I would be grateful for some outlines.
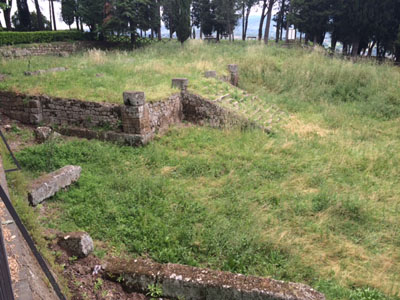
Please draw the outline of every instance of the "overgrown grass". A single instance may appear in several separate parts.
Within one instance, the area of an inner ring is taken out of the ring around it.
[[[213,81],[201,78],[203,70],[216,69],[222,72],[228,62],[239,62],[241,71],[241,87],[255,94],[265,103],[238,100],[241,106],[267,113],[267,108],[273,104],[290,115],[268,136],[258,131],[222,131],[205,128],[178,128],[146,147],[135,149],[91,141],[71,141],[58,144],[46,144],[22,151],[18,156],[30,176],[53,170],[66,164],[81,164],[84,171],[78,184],[49,202],[49,208],[55,213],[44,223],[65,230],[81,229],[119,249],[138,255],[148,255],[161,262],[177,262],[309,283],[327,294],[328,299],[389,299],[400,294],[400,215],[400,110],[399,69],[388,65],[360,64],[326,57],[317,52],[236,43],[216,45],[189,44],[185,50],[174,44],[158,45],[134,54],[108,54],[117,57],[147,56],[155,62],[142,66],[157,70],[159,60],[172,67],[168,71],[182,70],[182,76],[192,77],[192,87],[211,97],[226,92]],[[165,79],[164,87],[157,85],[164,92],[168,92],[170,81]]]

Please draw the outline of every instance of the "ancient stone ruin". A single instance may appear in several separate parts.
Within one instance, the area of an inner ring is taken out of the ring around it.
[[[306,285],[302,284],[281,281],[265,278],[244,275],[198,268],[175,264],[162,264],[156,263],[150,260],[138,259],[127,261],[114,259],[105,264],[105,272],[111,279],[118,280],[128,291],[146,293],[149,291],[149,286],[159,286],[162,291],[162,296],[167,298],[191,300],[212,300],[219,299],[242,300],[325,300],[325,296]]]
[[[66,166],[54,172],[45,175],[39,178],[32,183],[30,189],[28,193],[28,199],[31,205],[36,206],[41,203],[45,200],[53,196],[60,190],[67,187],[78,180],[82,171],[81,167],[77,166]]]
[[[259,126],[234,112],[221,107],[217,103],[207,100],[200,96],[191,93],[187,90],[189,83],[187,78],[176,78],[172,80],[172,87],[179,89],[180,93],[175,94],[162,101],[151,103],[146,102],[145,93],[140,91],[128,91],[123,94],[123,105],[93,102],[71,99],[53,98],[45,95],[33,96],[11,92],[0,91],[0,111],[9,117],[27,124],[35,125],[44,124],[50,126],[58,126],[57,131],[61,134],[91,139],[106,140],[135,146],[146,144],[157,134],[165,132],[171,125],[186,121],[192,122],[201,125],[207,124],[214,127],[239,126],[243,128],[248,127],[259,127]],[[232,83],[238,84],[238,70],[237,65],[229,65]]]

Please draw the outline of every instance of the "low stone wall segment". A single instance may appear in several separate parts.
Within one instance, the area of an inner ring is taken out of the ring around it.
[[[33,56],[55,55],[62,56],[66,56],[70,54],[89,49],[94,48],[100,47],[102,45],[100,43],[85,41],[80,41],[78,42],[62,42],[46,43],[26,45],[22,47],[8,46],[4,46],[0,47],[0,57],[8,59],[17,58],[21,58]]]
[[[138,259],[130,261],[126,261],[115,259],[105,263],[105,274],[110,278],[119,281],[128,291],[145,293],[149,292],[149,286],[158,286],[162,291],[162,296],[174,299],[197,300],[214,300],[218,299],[243,300],[325,300],[325,296],[306,285],[297,283],[285,282],[266,278],[236,274],[175,264],[160,264],[150,260]]]

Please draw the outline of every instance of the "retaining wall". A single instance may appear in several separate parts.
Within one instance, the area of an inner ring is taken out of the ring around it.
[[[53,55],[65,56],[66,54],[70,54],[87,49],[94,48],[98,47],[96,42],[89,42],[81,41],[79,42],[66,42],[44,43],[28,45],[23,45],[23,47],[7,46],[0,47],[0,57],[7,58],[20,58],[32,56]]]
[[[105,264],[105,273],[111,279],[117,280],[129,291],[144,293],[149,293],[149,286],[159,286],[162,291],[162,296],[174,299],[207,300],[224,299],[237,300],[325,300],[325,296],[321,293],[304,284],[279,281],[268,278],[264,278],[211,270],[175,264],[161,264],[148,260],[138,259],[127,261],[117,259],[113,259]]]
[[[243,127],[259,127],[254,123],[241,116],[199,96],[187,92],[187,79],[174,79],[175,84],[181,85],[181,93],[173,95],[163,101],[151,103],[145,102],[145,94],[141,92],[124,92],[124,105],[83,101],[74,99],[54,98],[45,95],[33,96],[11,92],[0,91],[0,111],[9,117],[26,124],[57,126],[58,131],[66,135],[71,135],[91,139],[107,140],[132,145],[145,144],[153,138],[155,134],[164,133],[171,125],[186,121],[201,125],[207,124],[214,127],[238,126]]]

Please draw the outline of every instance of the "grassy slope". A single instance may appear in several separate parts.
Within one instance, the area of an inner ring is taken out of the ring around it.
[[[81,164],[85,170],[79,183],[67,193],[59,194],[50,205],[54,210],[54,218],[48,220],[50,226],[57,226],[64,230],[83,229],[117,247],[138,254],[148,254],[157,260],[209,266],[226,270],[307,282],[327,293],[329,299],[384,299],[373,291],[359,291],[352,294],[345,287],[375,287],[389,295],[398,295],[400,278],[399,250],[400,240],[399,200],[400,190],[399,87],[400,74],[397,68],[366,63],[356,64],[301,51],[238,44],[214,46],[189,45],[196,51],[181,54],[183,61],[195,61],[198,55],[205,55],[202,59],[239,61],[241,68],[242,87],[257,94],[269,106],[272,102],[291,114],[271,136],[258,132],[221,131],[203,128],[177,129],[147,147],[138,149],[123,148],[100,142],[75,141],[56,145],[50,144],[23,151],[19,157],[30,174],[52,170],[68,163]],[[159,45],[151,53],[168,53],[168,44],[164,52]],[[369,298],[362,293],[376,296]]]

